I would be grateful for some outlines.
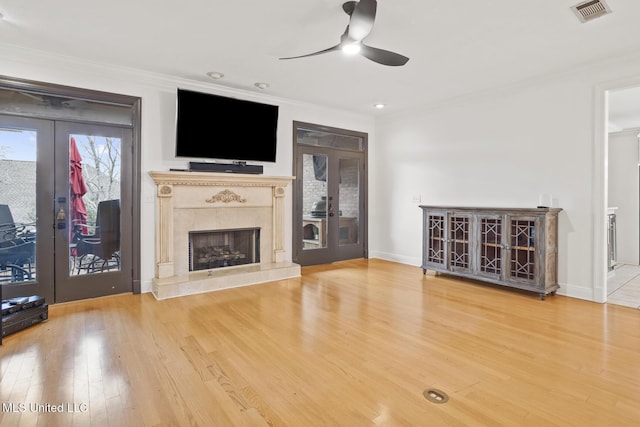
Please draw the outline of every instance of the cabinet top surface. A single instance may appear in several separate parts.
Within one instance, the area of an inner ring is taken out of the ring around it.
[[[505,207],[478,207],[456,206],[423,205],[418,206],[424,210],[438,210],[455,211],[462,212],[460,211],[471,212],[506,212],[529,213],[533,214],[548,213],[557,213],[563,210],[560,208],[553,208],[543,207],[539,208]]]

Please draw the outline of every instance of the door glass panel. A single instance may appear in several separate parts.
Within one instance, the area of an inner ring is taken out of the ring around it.
[[[36,256],[36,163],[37,131],[4,128],[0,128],[0,283],[4,284],[20,282],[24,283],[34,281],[37,275]]]
[[[339,158],[339,209],[338,213],[339,217],[339,245],[355,244],[359,242],[359,227],[360,201],[359,197],[360,193],[360,161],[356,158]]]
[[[327,211],[328,207],[327,198],[327,180],[328,156],[315,154],[303,154],[303,174],[302,191],[303,207],[302,212],[303,242],[302,246],[304,250],[312,249],[327,248]]]
[[[121,140],[117,138],[77,134],[72,134],[69,139],[69,190],[68,194],[69,234],[69,275],[94,274],[120,270],[120,209],[121,165]],[[60,223],[61,217],[55,222]]]

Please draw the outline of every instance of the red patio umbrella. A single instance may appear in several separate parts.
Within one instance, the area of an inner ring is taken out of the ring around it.
[[[87,217],[87,213],[83,197],[87,192],[87,188],[82,173],[82,158],[77,148],[74,137],[71,137],[69,150],[70,166],[69,172],[70,198],[69,210],[70,209],[71,237],[73,242],[74,234],[76,229],[75,224],[81,224],[80,229],[82,233],[87,234],[87,229],[86,225]]]

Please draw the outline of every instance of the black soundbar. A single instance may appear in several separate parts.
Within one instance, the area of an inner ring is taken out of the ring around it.
[[[229,164],[221,163],[189,162],[189,171],[196,172],[208,172],[231,173],[254,174],[263,174],[263,165],[249,165],[243,162],[233,163]]]

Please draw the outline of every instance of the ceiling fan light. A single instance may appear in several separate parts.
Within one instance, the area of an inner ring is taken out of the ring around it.
[[[346,54],[350,55],[354,55],[360,52],[361,48],[360,44],[356,43],[348,43],[350,44],[346,44],[342,47],[342,51]]]

